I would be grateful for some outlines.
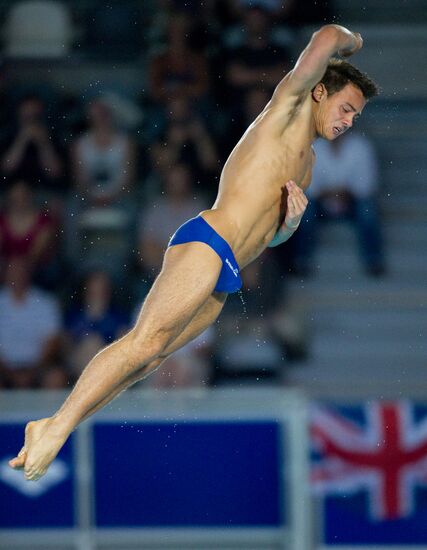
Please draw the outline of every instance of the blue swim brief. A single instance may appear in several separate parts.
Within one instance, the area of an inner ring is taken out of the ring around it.
[[[213,249],[222,260],[223,264],[217,283],[214,290],[220,292],[232,293],[240,290],[242,283],[239,267],[230,246],[200,215],[189,220],[178,228],[172,237],[168,246],[176,245],[191,242],[201,242],[205,243]]]

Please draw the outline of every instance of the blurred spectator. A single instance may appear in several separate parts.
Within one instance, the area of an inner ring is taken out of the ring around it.
[[[66,223],[67,254],[70,260],[79,266],[80,272],[97,265],[109,270],[114,276],[123,275],[123,267],[129,257],[132,240],[130,236],[136,216],[136,206],[133,200],[136,174],[136,156],[133,140],[123,131],[119,129],[113,110],[106,98],[100,96],[88,105],[89,129],[72,145],[72,168],[76,192],[70,201]]]
[[[31,269],[25,257],[9,259],[5,275],[5,285],[0,291],[0,386],[8,388],[31,388],[37,386],[45,371],[54,367],[58,369],[57,362],[61,346],[61,325],[59,309],[54,297],[32,286],[31,279]]]
[[[17,111],[17,127],[8,139],[1,160],[1,168],[4,175],[10,180],[22,179],[30,183],[32,188],[44,192],[57,194],[62,191],[63,185],[61,178],[63,174],[63,164],[58,152],[58,147],[52,134],[47,125],[45,118],[45,107],[42,99],[36,96],[27,96],[19,103]]]
[[[187,36],[187,40],[189,45],[192,50],[204,53],[207,48],[211,48],[213,39],[212,32],[216,30],[217,24],[217,20],[215,6],[218,0],[209,0],[201,2],[198,0],[165,0],[156,0],[156,10],[151,9],[151,16],[150,35],[149,40],[151,44],[158,44],[164,42],[167,27],[170,20],[178,16],[182,16],[189,21]]]
[[[215,182],[214,177],[218,170],[218,157],[215,144],[207,130],[201,118],[191,109],[189,100],[182,98],[177,98],[168,102],[166,127],[160,139],[152,146],[151,159],[155,171],[160,175],[165,175],[171,166],[181,162],[191,166],[195,179],[201,182],[205,189],[212,187]]]
[[[160,270],[164,252],[170,238],[179,226],[186,221],[208,207],[203,197],[195,194],[192,183],[192,174],[188,166],[183,164],[179,164],[170,168],[164,179],[164,193],[151,203],[146,205],[140,221],[139,242],[139,255],[140,265],[147,285],[150,285]]]
[[[358,239],[361,258],[368,273],[373,276],[383,275],[385,271],[379,212],[377,203],[378,173],[377,159],[371,142],[363,135],[352,132],[333,141],[319,140],[315,143],[316,158],[311,185],[308,191],[309,203],[300,227],[294,236],[296,249],[295,270],[302,274],[308,274],[317,242],[319,229],[318,222],[329,220],[349,220],[354,224]]]
[[[181,12],[170,16],[168,24],[166,46],[152,57],[149,68],[149,84],[150,96],[153,101],[161,105],[173,98],[179,97],[191,100],[201,100],[207,92],[209,84],[208,69],[204,55],[190,46],[189,39],[192,22],[188,16]]]
[[[101,349],[121,336],[129,325],[128,315],[119,307],[113,303],[112,288],[112,283],[108,273],[101,271],[94,271],[85,276],[77,303],[67,312],[65,324],[69,349],[67,354],[73,374],[76,379],[91,358]]]
[[[276,42],[272,34],[272,27],[270,13],[263,5],[256,4],[246,7],[243,13],[243,43],[232,49],[229,53],[226,69],[226,75],[227,83],[234,93],[233,98],[237,105],[241,99],[242,94],[254,87],[261,87],[270,93],[290,68],[290,53],[281,45]]]
[[[59,274],[59,261],[56,246],[56,239],[57,225],[50,215],[42,210],[36,205],[33,192],[27,182],[22,180],[16,182],[10,187],[5,200],[4,207],[0,214],[0,266],[5,265],[14,257],[23,257],[34,274],[34,279],[43,286],[54,286]]]
[[[227,303],[219,319],[219,328],[215,355],[217,367],[217,381],[252,381],[265,380],[280,381],[285,377],[284,368],[288,345],[286,328],[279,326],[289,321],[285,318],[281,295],[282,291],[277,267],[269,250],[268,252],[242,270],[243,294],[230,295]]]
[[[116,203],[121,196],[126,196],[134,183],[135,177],[135,151],[133,143],[129,136],[119,130],[108,102],[99,97],[89,104],[87,112],[89,127],[86,133],[76,140],[72,149],[72,168],[76,190],[88,201],[88,205],[105,206]]]

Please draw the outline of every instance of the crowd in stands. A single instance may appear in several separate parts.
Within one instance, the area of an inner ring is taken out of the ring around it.
[[[138,50],[138,59],[145,57],[144,89],[138,96],[119,98],[101,86],[98,94],[76,96],[52,85],[49,92],[17,86],[3,75],[0,82],[3,105],[0,134],[0,388],[65,388],[71,386],[94,353],[129,330],[151,285],[159,271],[168,240],[180,224],[212,205],[224,161],[244,131],[266,104],[275,86],[292,65],[296,38],[304,23],[322,24],[330,19],[330,4],[314,2],[312,8],[303,14],[298,1],[252,0],[213,0],[205,2],[161,1],[151,13],[144,37],[144,51]],[[286,283],[292,272],[291,247],[283,246],[280,251],[269,249],[243,273],[243,296],[232,295],[218,323],[169,359],[146,383],[156,387],[198,386],[236,381],[285,380],[286,364],[305,355],[305,346],[286,329],[291,322],[286,306]],[[361,243],[374,242],[371,237],[377,229],[377,219],[366,214],[374,205],[374,181],[367,176],[366,189],[352,197],[352,211],[358,222]],[[384,268],[379,236],[364,257],[368,268],[377,274]],[[301,244],[297,258],[300,270],[308,270],[309,252]],[[98,54],[115,55],[110,44],[94,43],[89,42]],[[129,3],[123,2],[123,12],[116,6],[114,13],[119,24],[129,16]],[[319,183],[312,209],[324,206],[318,194],[328,186]],[[310,210],[310,228],[318,215]],[[129,51],[135,56],[136,43],[129,44]],[[127,41],[137,36],[132,29]],[[338,185],[344,187],[344,173]]]

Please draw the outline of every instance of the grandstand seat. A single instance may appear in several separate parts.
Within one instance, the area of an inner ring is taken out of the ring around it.
[[[71,19],[68,9],[60,2],[49,0],[26,0],[14,4],[8,12],[4,26],[5,52],[9,57],[39,58],[43,57],[56,58],[65,56],[69,51],[74,35]]]

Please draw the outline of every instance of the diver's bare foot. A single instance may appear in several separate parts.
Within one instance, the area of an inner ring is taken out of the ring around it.
[[[25,441],[23,447],[16,457],[9,461],[9,465],[15,469],[24,469],[26,479],[36,481],[45,474],[49,466],[56,456],[68,437],[61,434],[53,427],[52,418],[45,418],[37,421],[30,422],[26,425],[25,432]]]

